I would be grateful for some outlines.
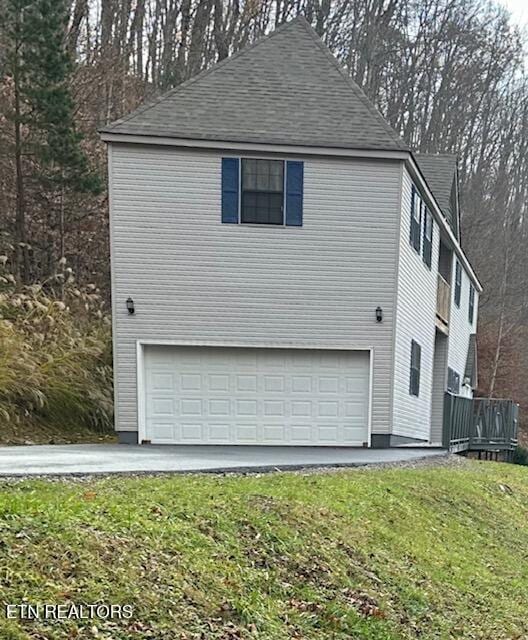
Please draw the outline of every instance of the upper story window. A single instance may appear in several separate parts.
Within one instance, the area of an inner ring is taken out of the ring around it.
[[[413,183],[412,187],[411,198],[411,213],[410,236],[410,242],[414,249],[419,253],[421,248],[421,231],[422,209],[422,200]]]
[[[283,226],[303,226],[304,165],[303,161],[228,157],[222,158],[221,187],[222,223],[241,223]]]
[[[274,224],[282,225],[284,221],[284,162],[277,160],[251,159],[242,159],[242,190],[241,223]]]
[[[469,291],[469,298],[468,319],[470,324],[473,324],[474,317],[475,295],[475,290],[472,284],[470,284]]]
[[[460,308],[461,294],[462,276],[462,272],[461,265],[457,259],[455,266],[455,278],[454,299],[455,305]]]
[[[429,209],[423,204],[424,214],[424,220],[423,243],[423,259],[426,265],[431,269],[432,259],[432,250],[433,228],[433,218],[431,213]]]
[[[412,339],[411,344],[410,378],[409,391],[410,395],[419,396],[421,363],[421,346]]]

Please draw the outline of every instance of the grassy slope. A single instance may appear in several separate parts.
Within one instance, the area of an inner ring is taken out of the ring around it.
[[[528,638],[528,470],[498,463],[469,463],[464,467],[353,471],[316,475],[283,474],[241,477],[212,477],[116,478],[80,483],[29,481],[4,487],[0,493],[0,539],[1,599],[5,602],[83,602],[134,603],[135,617],[126,623],[20,623],[0,618],[1,639],[28,638],[264,638],[396,639],[401,638]]]

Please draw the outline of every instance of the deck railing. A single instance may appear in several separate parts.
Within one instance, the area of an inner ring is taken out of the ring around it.
[[[444,415],[443,446],[453,452],[467,451],[512,451],[517,444],[518,405],[511,400],[505,400],[482,398],[471,399],[446,393],[444,403]]]
[[[438,273],[437,296],[437,301],[436,312],[438,317],[447,325],[449,324],[450,316],[450,284]]]

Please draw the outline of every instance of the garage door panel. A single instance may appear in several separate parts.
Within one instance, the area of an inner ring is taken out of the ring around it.
[[[153,436],[155,440],[161,443],[171,443],[177,436],[174,423],[165,423],[154,421],[152,425],[152,430]]]
[[[199,347],[149,347],[145,347],[145,438],[153,443],[242,444],[362,445],[368,438],[369,355],[365,352],[323,352],[315,350],[256,349]]]
[[[251,392],[253,393],[257,391],[258,384],[256,375],[245,374],[247,375],[236,375],[236,392]]]
[[[181,438],[183,442],[193,443],[200,442],[204,440],[204,425],[201,423],[183,422],[181,425]]]
[[[311,417],[313,412],[312,409],[312,405],[311,401],[308,400],[304,401],[291,401],[291,415],[294,417]]]
[[[175,403],[174,398],[170,397],[158,397],[154,396],[151,400],[151,408],[153,417],[159,417],[164,416],[173,417],[175,413],[175,409],[174,405]]]
[[[291,440],[296,444],[311,444],[315,441],[312,436],[313,426],[306,424],[293,424],[291,427]]]
[[[312,378],[307,375],[302,376],[294,375],[291,379],[291,385],[292,393],[312,393]]]
[[[231,402],[226,399],[210,399],[208,402],[208,417],[229,416],[231,412]]]
[[[179,414],[184,417],[191,416],[196,416],[203,417],[203,403],[201,399],[191,398],[182,398],[180,401],[180,407]]]
[[[209,391],[218,392],[226,391],[230,391],[230,376],[226,374],[207,374],[208,385],[207,387]]]
[[[235,424],[235,440],[245,443],[257,443],[257,425],[253,423],[249,423],[245,424]]]
[[[271,376],[265,374],[263,377],[264,393],[270,393],[281,392],[285,391],[286,387],[284,376],[275,375]]]
[[[335,394],[339,393],[339,385],[340,379],[336,376],[321,376],[318,381],[318,389],[319,393],[326,394]]]
[[[230,431],[230,423],[210,423],[209,428],[209,440],[216,441],[224,443],[228,443],[232,438]]]
[[[153,371],[150,376],[150,384],[151,388],[155,391],[163,392],[165,391],[172,392],[175,388],[175,376],[170,372]]]
[[[263,400],[263,412],[264,416],[269,417],[278,417],[284,419],[286,416],[285,402],[280,400]]]

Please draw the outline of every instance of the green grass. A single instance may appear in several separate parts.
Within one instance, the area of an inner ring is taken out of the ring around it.
[[[316,475],[279,474],[258,476],[181,476],[150,478],[110,478],[87,482],[27,481],[2,486],[0,493],[0,591],[3,603],[132,603],[135,615],[128,621],[87,621],[35,622],[0,619],[1,639],[140,638],[170,639],[311,638],[391,640],[402,638],[471,638],[494,639],[528,637],[528,469],[496,463],[468,462],[467,466],[384,470],[355,470]]]

